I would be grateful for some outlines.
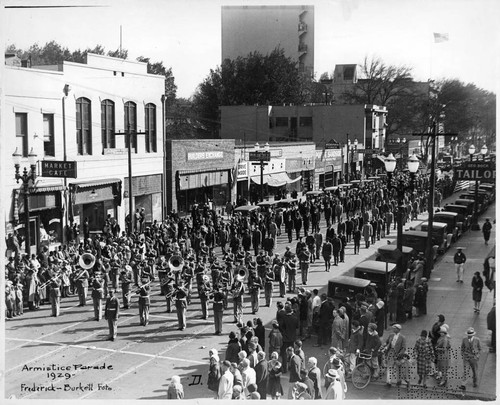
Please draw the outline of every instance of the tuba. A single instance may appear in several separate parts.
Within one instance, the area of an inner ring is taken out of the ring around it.
[[[178,272],[182,270],[184,263],[184,261],[182,257],[178,255],[172,255],[170,259],[169,260],[169,266],[172,272]]]
[[[79,264],[81,268],[86,270],[90,269],[95,266],[96,259],[94,255],[90,253],[86,252],[81,255],[79,260]]]
[[[247,271],[245,267],[243,266],[239,266],[237,269],[235,279],[238,281],[243,282],[243,281],[247,276]]]

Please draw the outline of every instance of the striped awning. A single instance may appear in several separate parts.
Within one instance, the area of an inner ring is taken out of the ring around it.
[[[91,188],[99,186],[104,186],[114,184],[122,181],[120,180],[122,179],[113,178],[109,178],[111,179],[104,179],[92,180],[84,182],[76,183],[72,182],[71,185],[80,189],[84,189]]]

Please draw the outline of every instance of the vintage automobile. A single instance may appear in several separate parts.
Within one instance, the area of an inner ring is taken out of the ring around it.
[[[478,212],[484,212],[487,208],[490,202],[488,193],[484,191],[480,192],[478,191],[477,197],[478,207]],[[475,191],[468,191],[470,192],[463,193],[459,195],[459,198],[469,199],[476,200],[476,196]]]
[[[411,230],[403,232],[402,237],[402,242],[404,246],[408,246],[413,248],[418,252],[425,254],[427,246],[427,232],[420,231],[416,230]],[[434,262],[437,257],[438,246],[433,245],[432,250],[432,258]]]
[[[389,244],[381,247],[377,249],[376,261],[388,262],[397,264],[400,257],[401,253],[398,252],[396,244]],[[408,266],[408,262],[413,258],[417,256],[418,252],[414,248],[406,246],[402,246],[402,268],[396,267],[396,275],[402,276],[406,273]]]
[[[453,238],[453,234],[448,232],[448,227],[447,223],[433,221],[432,238],[432,244],[438,246],[438,253],[442,254],[450,247]],[[423,222],[415,228],[417,230],[422,231],[428,233],[429,223],[427,222]]]
[[[299,200],[295,198],[285,198],[287,199],[282,199],[278,201],[277,202],[277,207],[283,209],[284,209],[297,205]]]
[[[462,229],[462,225],[459,221],[459,214],[454,212],[446,211],[441,211],[434,214],[433,218],[433,222],[438,222],[447,223],[448,227],[447,231],[452,234],[452,242],[455,242],[463,233]]]
[[[472,215],[468,214],[468,209],[462,205],[448,204],[446,204],[443,208],[443,212],[454,212],[458,214],[459,215],[458,220],[458,221],[462,223],[462,232],[469,230],[472,223]]]
[[[454,204],[457,205],[461,205],[467,207],[468,213],[469,215],[473,215],[474,211],[474,205],[475,201],[471,199],[457,199]]]
[[[367,260],[357,265],[354,269],[354,277],[367,280],[375,284],[377,293],[379,297],[386,297],[387,287],[389,282],[396,274],[396,264],[392,263],[372,260]]]
[[[349,276],[337,276],[329,280],[328,285],[328,297],[332,297],[337,305],[341,303],[354,298],[357,293],[361,293],[363,294],[366,288],[370,284],[370,280],[362,279]]]

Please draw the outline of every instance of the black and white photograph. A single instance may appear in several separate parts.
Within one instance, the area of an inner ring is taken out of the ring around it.
[[[496,95],[500,73],[500,1],[491,0],[0,0],[0,36],[4,50],[0,59],[0,270],[0,293],[5,293],[0,318],[0,402],[8,404],[35,400],[94,401],[220,400],[497,401],[496,322]]]

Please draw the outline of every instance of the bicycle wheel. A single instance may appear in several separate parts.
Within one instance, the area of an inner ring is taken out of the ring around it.
[[[364,389],[369,383],[371,379],[371,370],[366,363],[363,362],[355,367],[352,373],[352,382],[354,386],[358,389]]]

